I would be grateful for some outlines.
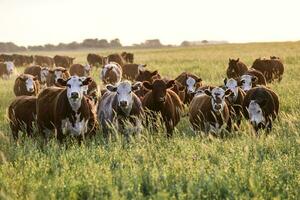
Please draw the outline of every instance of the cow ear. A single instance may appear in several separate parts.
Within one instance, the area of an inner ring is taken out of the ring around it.
[[[195,81],[197,82],[201,82],[202,80],[203,79],[199,78]]]
[[[25,79],[27,78],[23,75],[25,74],[21,74],[18,78],[23,81],[27,80]]]
[[[50,71],[48,72],[53,74],[55,72],[52,70],[48,70]]]
[[[224,84],[226,87],[227,82],[227,78],[225,78],[224,80]]]
[[[62,86],[66,86],[67,84],[67,80],[65,80],[61,78],[60,77],[57,81],[58,84]]]
[[[131,87],[133,91],[136,90],[140,89],[140,86],[141,88],[143,83],[141,82],[137,82],[133,85],[131,86],[133,87]]]
[[[211,91],[207,89],[203,92],[207,95],[210,96],[211,96]]]
[[[64,68],[63,73],[67,72],[67,69],[65,69]]]
[[[112,92],[116,92],[117,91],[117,87],[110,84],[109,83],[106,87],[106,89]]]
[[[153,76],[154,76],[158,74],[158,71],[156,70],[150,74]]]
[[[82,83],[84,85],[88,85],[92,82],[92,78],[91,77],[87,77]]]
[[[241,58],[237,58],[236,62],[239,62],[239,59]]]
[[[143,85],[146,89],[151,90],[153,89],[153,86],[150,82],[146,81],[142,83],[144,84]]]
[[[232,93],[233,92],[229,89],[228,88],[225,92],[225,97],[227,97],[231,95]]]
[[[38,80],[38,76],[36,76],[38,75],[34,76],[33,80],[35,81]]]
[[[254,75],[251,79],[252,83],[256,83],[258,80],[259,79],[255,76]]]
[[[166,86],[167,88],[171,88],[175,83],[175,80],[171,80],[167,82]]]

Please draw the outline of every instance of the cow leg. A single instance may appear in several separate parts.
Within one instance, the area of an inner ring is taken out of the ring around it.
[[[18,140],[18,132],[19,132],[17,127],[15,126],[11,123],[10,122],[10,127],[12,131],[12,133],[14,140]]]
[[[65,137],[63,133],[63,131],[60,125],[59,128],[56,129],[57,133],[57,140],[61,143],[63,143],[63,141]]]
[[[165,120],[165,123],[167,131],[167,136],[168,138],[172,137],[173,133],[174,126],[173,125],[173,121],[171,120]]]

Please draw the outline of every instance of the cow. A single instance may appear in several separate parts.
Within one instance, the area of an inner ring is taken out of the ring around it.
[[[76,76],[71,76],[66,80],[62,79],[58,79],[58,83],[64,88],[54,87],[49,87],[45,89],[38,95],[37,102],[37,123],[39,131],[43,136],[46,140],[51,135],[51,131],[55,129],[57,139],[62,143],[65,137],[65,133],[75,137],[80,141],[86,136],[94,130],[89,130],[89,127],[96,127],[92,125],[96,123],[96,118],[93,107],[90,103],[89,99],[83,94],[83,88],[89,84],[91,80],[90,78],[84,78]]]
[[[49,69],[49,73],[46,80],[46,85],[49,87],[54,85],[58,86],[57,82],[59,78],[60,79],[67,79],[71,76],[70,75],[67,69],[66,69],[62,67],[56,67],[54,68],[50,70]]]
[[[126,136],[128,136],[131,132],[139,134],[141,132],[142,128],[141,118],[144,114],[142,104],[140,100],[132,91],[142,83],[138,82],[133,85],[128,81],[127,80],[120,82],[117,86],[110,85],[110,84],[106,86],[107,90],[104,94],[99,101],[99,103],[97,111],[98,119],[101,124],[103,132],[105,137],[107,137],[109,132],[109,126],[115,125],[120,132]],[[130,130],[126,125],[127,122],[129,122],[133,125],[133,129]]]
[[[268,133],[269,132],[271,131],[272,127],[272,121],[276,119],[278,115],[279,111],[279,99],[277,94],[273,91],[267,88],[262,86],[263,87],[256,87],[249,90],[246,94],[245,99],[244,97],[243,109],[245,118],[248,119],[254,128],[256,132],[260,129],[266,129]]]
[[[268,83],[271,83],[273,80],[278,79],[279,83],[282,79],[282,78],[284,71],[284,66],[280,59],[276,58],[271,59],[263,58],[258,58],[253,62],[252,67],[253,68],[262,72],[264,75]]]
[[[258,84],[257,85],[258,78],[255,76],[249,75],[245,74],[247,75],[243,75],[239,78],[238,79],[238,84],[242,89],[242,90],[246,92],[252,88],[257,86]]]
[[[133,63],[134,61],[134,54],[133,53],[129,53],[124,51],[124,52],[121,53],[121,55],[126,62],[129,63]]]
[[[114,62],[110,62],[110,63],[105,65],[102,69],[100,76],[100,78],[103,82],[105,84],[115,84],[121,81],[122,75],[122,68],[119,64]]]
[[[84,65],[78,64],[75,64],[71,65],[71,66],[69,70],[69,72],[71,76],[76,75],[81,77],[85,76],[86,77],[90,75],[91,67],[89,64]]]
[[[170,80],[167,84],[164,80],[156,79],[151,83],[147,81],[143,82],[144,87],[149,90],[143,98],[142,103],[144,108],[150,111],[149,115],[153,121],[156,119],[156,114],[161,114],[163,120],[166,127],[167,133],[167,137],[172,136],[174,128],[180,120],[181,113],[183,110],[183,104],[182,102],[176,93],[170,90],[173,86],[176,80]],[[155,124],[155,120],[154,122],[153,124]]]
[[[228,106],[226,102],[225,98],[231,95],[231,90],[224,91],[221,87],[216,87],[211,90],[206,89],[203,93],[196,95],[192,100],[189,106],[189,120],[195,132],[199,130],[208,133],[212,133],[218,135],[222,129],[222,126],[226,126],[227,130],[230,130],[231,127],[227,125],[230,118],[230,114]]]
[[[26,59],[25,56],[17,54],[12,54],[13,61],[15,66],[22,66],[26,63]]]
[[[70,68],[71,64],[72,65],[75,58],[69,57],[70,56],[65,56],[55,55],[53,59],[56,67]]]
[[[233,59],[229,58],[228,69],[227,67],[226,75],[227,73],[227,78],[237,78],[243,75],[248,69],[246,65],[242,62],[241,62],[239,58],[235,60],[236,59]]]
[[[0,62],[0,76],[1,78],[5,78],[5,79],[10,77],[13,73],[14,71],[14,67],[15,67],[13,62],[11,61],[4,61],[6,62],[1,63],[3,62]]]
[[[25,67],[24,74],[29,74],[38,78],[40,85],[45,85],[46,83],[47,77],[49,73],[49,68],[47,67],[42,67],[37,65],[33,65],[35,66],[31,66],[26,68]]]
[[[250,75],[254,77],[254,76],[257,77],[257,82],[255,82],[259,85],[267,85],[267,82],[265,76],[262,74],[263,73],[253,68],[251,68],[245,72],[244,75]]]
[[[52,68],[54,64],[54,62],[53,58],[47,56],[43,56],[35,55],[34,58],[34,63],[35,65],[39,65],[45,67],[50,67]]]
[[[177,81],[186,88],[185,91],[185,98],[183,102],[185,104],[189,104],[193,97],[193,94],[196,90],[197,88],[202,86],[202,79],[195,75],[190,73],[184,72],[174,79]]]
[[[9,122],[13,137],[16,141],[18,138],[18,132],[21,131],[27,133],[28,136],[33,136],[33,130],[34,124],[36,120],[36,103],[37,97],[33,96],[20,96],[15,98],[9,106],[8,110],[8,114]]]
[[[29,65],[33,63],[34,62],[34,58],[31,54],[31,56],[24,55],[24,64]]]
[[[122,56],[120,54],[114,53],[116,54],[112,54],[108,55],[105,59],[104,57],[104,61],[105,65],[111,63],[109,62],[114,62],[119,64],[121,67],[126,63]]]
[[[16,79],[14,85],[14,94],[17,96],[24,96],[22,95],[29,96],[36,96],[39,92],[39,90],[40,86],[37,77],[33,76],[29,74],[20,74]]]
[[[141,82],[147,81],[151,83],[155,80],[157,79],[161,79],[161,77],[157,70],[150,72],[152,71],[146,70],[142,70],[144,71],[139,70],[139,73],[135,80]]]
[[[13,59],[12,55],[4,54],[0,54],[0,62],[4,62],[11,61],[12,63]]]
[[[104,63],[103,57],[99,55],[91,53],[90,52],[87,56],[87,61],[89,65],[98,67],[103,65]]]
[[[227,104],[229,107],[231,120],[236,121],[236,123],[238,127],[240,126],[243,113],[243,104],[244,98],[246,94],[238,85],[238,81],[232,78],[229,79],[225,78],[224,81],[224,89],[227,90],[227,89],[231,90],[231,95],[226,98],[226,99],[228,102],[228,104]]]
[[[137,77],[141,72],[145,70],[146,64],[124,64],[122,68],[123,72],[123,77],[128,80],[133,81],[135,81]]]

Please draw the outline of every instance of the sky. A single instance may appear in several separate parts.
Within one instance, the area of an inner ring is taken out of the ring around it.
[[[87,38],[111,39],[120,38],[122,45],[130,45],[134,43],[140,43],[148,39],[160,39],[163,44],[179,44],[185,40],[191,41],[212,40],[226,40],[230,42],[292,41],[300,40],[300,0],[294,0],[79,0],[0,0],[0,42],[13,42],[19,45],[41,45],[49,43],[56,44],[60,42],[68,43],[75,41],[80,42]]]

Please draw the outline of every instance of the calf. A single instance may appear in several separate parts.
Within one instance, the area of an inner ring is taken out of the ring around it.
[[[87,61],[89,65],[98,67],[103,65],[104,63],[103,59],[105,59],[101,56],[96,54],[90,53],[87,55]]]
[[[152,119],[156,119],[155,115],[159,113],[161,114],[163,120],[167,130],[167,136],[169,137],[172,135],[174,128],[180,120],[180,116],[183,109],[183,104],[180,99],[176,93],[170,90],[173,86],[176,80],[170,80],[167,84],[164,80],[158,79],[151,83],[147,81],[142,84],[146,89],[150,90],[144,97],[142,101],[143,107],[151,111]]]
[[[123,52],[122,51],[121,55],[126,62],[129,63],[133,63],[134,61],[134,54],[133,53]]]
[[[139,73],[137,77],[136,76],[136,81],[142,82],[147,81],[151,83],[155,80],[157,79],[161,79],[161,77],[157,70],[156,70],[152,72],[148,70],[144,70],[144,71],[139,70]]]
[[[45,85],[46,83],[47,77],[49,73],[49,68],[47,67],[43,67],[36,65],[35,66],[31,66],[26,68],[25,67],[24,74],[29,74],[33,76],[37,77],[40,83],[40,85]]]
[[[56,55],[53,59],[56,67],[71,68],[69,67],[73,64],[73,60],[76,59],[68,56],[64,56]]]
[[[23,96],[21,95],[30,96],[35,96],[38,94],[40,86],[39,85],[39,81],[38,83],[37,77],[35,77],[29,74],[20,74],[16,79],[14,85],[14,94],[17,96]]]
[[[146,66],[146,64],[124,64],[123,68],[122,66],[123,73],[123,77],[126,79],[133,81],[135,81],[137,77],[140,73],[142,71],[144,71],[144,69]]]
[[[183,103],[187,104],[188,103],[192,100],[194,92],[195,92],[197,88],[202,86],[202,79],[197,76],[196,75],[185,72],[184,72],[180,74],[175,80],[182,84],[181,85],[185,86],[185,98],[183,102]]]
[[[102,80],[104,84],[115,84],[121,81],[122,75],[122,70],[121,66],[117,63],[113,62],[110,63],[105,65],[102,70],[100,75],[100,79]]]
[[[10,61],[5,61],[4,63],[0,63],[0,77],[3,78],[8,78],[13,74],[14,70],[14,63]]]
[[[57,138],[61,143],[64,138],[64,132],[71,135],[76,137],[80,140],[84,138],[86,135],[92,131],[87,128],[91,127],[95,127],[88,124],[94,123],[96,118],[93,110],[89,100],[84,96],[83,92],[83,88],[89,84],[91,80],[90,78],[82,78],[77,76],[73,76],[66,80],[60,79],[58,81],[59,85],[66,86],[65,88],[51,87],[45,89],[38,95],[37,102],[37,122],[40,133],[46,138],[48,137],[51,130],[56,130]]]
[[[70,77],[70,75],[67,69],[66,69],[62,67],[56,67],[54,68],[50,70],[49,69],[49,73],[46,80],[46,83],[48,87],[55,85],[58,86],[57,81],[60,79],[66,79]]]
[[[221,87],[216,87],[211,90],[205,90],[203,94],[199,94],[194,97],[190,104],[189,109],[189,120],[194,130],[199,130],[203,131],[207,133],[212,132],[216,134],[219,133],[220,129],[223,125],[227,125],[230,118],[230,114],[228,106],[225,100],[225,98],[231,94],[231,90],[224,91]],[[231,127],[227,126],[227,128],[229,131]]]
[[[229,104],[228,105],[230,109],[230,115],[232,120],[236,121],[238,127],[239,127],[241,122],[243,110],[242,108],[243,104],[244,98],[246,94],[239,86],[238,88],[238,83],[235,79],[231,78],[227,80],[227,78],[225,78],[224,83],[225,89],[227,89],[231,90],[231,95],[226,98],[227,99]]]
[[[18,132],[21,131],[26,132],[28,136],[32,136],[33,132],[33,125],[36,119],[36,102],[37,98],[33,96],[18,96],[20,97],[16,97],[10,105],[8,109],[8,115],[10,126],[12,133],[14,139],[18,139]]]
[[[115,124],[120,132],[125,133],[126,136],[130,130],[125,130],[126,121],[129,121],[136,128],[133,128],[132,132],[140,133],[142,127],[140,119],[143,114],[142,104],[139,98],[132,92],[137,86],[142,83],[137,83],[133,85],[128,81],[124,81],[115,86],[107,85],[107,90],[104,94],[99,102],[98,111],[98,118],[102,126],[103,132],[106,137],[108,136],[108,130],[109,126]]]
[[[90,75],[91,67],[89,64],[84,65],[78,64],[75,64],[71,65],[71,66],[69,71],[71,76],[76,75],[81,77],[86,76],[86,77]]]
[[[275,58],[268,59],[264,58],[262,59],[260,58],[256,59],[252,65],[252,69],[253,68],[262,72],[264,75],[266,79],[269,83],[276,79],[278,79],[278,81],[281,81],[284,71],[284,67],[283,64],[280,59],[273,57]]]
[[[227,78],[237,78],[243,75],[248,69],[246,65],[247,64],[245,64],[239,60],[239,58],[235,60],[229,58],[229,60],[228,67],[226,72],[227,76]]]
[[[275,120],[278,115],[279,109],[279,100],[277,94],[271,90],[265,87],[256,87],[251,89],[246,93],[246,94],[243,105],[244,111],[244,115],[247,119],[251,120],[250,121],[256,132],[257,130],[266,128],[267,132],[271,131],[272,127],[272,121]]]
[[[54,62],[53,58],[47,56],[43,56],[35,55],[34,58],[34,64],[37,65],[43,66],[46,67],[53,67],[54,63]]]

